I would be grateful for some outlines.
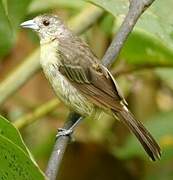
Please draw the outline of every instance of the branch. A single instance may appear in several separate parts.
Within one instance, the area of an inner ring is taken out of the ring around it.
[[[51,156],[49,160],[48,165],[46,172],[47,177],[51,180],[56,180],[56,177],[59,170],[64,153],[68,143],[70,139],[70,136],[60,136],[57,141],[57,138],[51,155]],[[69,129],[80,117],[81,116],[76,113],[72,112],[73,113],[70,113],[65,123],[63,128],[65,129]]]
[[[117,34],[114,38],[108,49],[105,54],[102,60],[103,64],[104,65],[108,67],[116,60],[125,42],[136,23],[139,18],[146,9],[148,7],[155,1],[153,0],[130,0],[130,4],[128,13],[125,18]],[[50,158],[46,172],[47,177],[51,180],[56,180],[56,177],[59,171],[59,167],[62,161],[62,158],[70,138],[69,136],[59,136],[56,140],[53,151]],[[74,113],[73,114],[69,116],[69,117],[65,123],[64,127],[67,129],[71,128],[72,125],[79,119],[78,114]]]
[[[20,129],[34,122],[42,117],[43,117],[51,112],[55,109],[56,109],[58,105],[61,102],[56,98],[55,98],[36,108],[35,108],[33,112],[26,114],[18,119],[14,121],[13,125],[17,128]]]
[[[25,59],[23,63],[7,76],[5,80],[3,80],[0,84],[0,105],[10,96],[15,92],[27,81],[38,71],[40,67],[39,60],[39,50],[35,50],[30,56]]]

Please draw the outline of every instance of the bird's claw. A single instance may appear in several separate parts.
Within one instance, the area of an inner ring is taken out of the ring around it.
[[[59,127],[58,132],[56,136],[56,138],[59,138],[61,136],[70,136],[73,132],[73,130],[72,129],[68,129],[60,128]]]

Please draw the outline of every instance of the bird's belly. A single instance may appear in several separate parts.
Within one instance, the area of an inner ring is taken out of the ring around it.
[[[45,74],[48,80],[50,81],[53,88],[56,94],[59,98],[62,101],[71,108],[75,111],[84,116],[92,116],[94,113],[94,109],[95,111],[94,105],[90,102],[89,102],[87,98],[86,98],[74,87],[72,85],[58,70],[58,67],[53,65],[54,64],[47,64],[44,66],[43,64],[42,66]]]

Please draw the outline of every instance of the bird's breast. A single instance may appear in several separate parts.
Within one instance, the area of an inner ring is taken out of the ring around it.
[[[92,103],[91,103],[69,82],[59,71],[59,67],[60,63],[61,63],[56,50],[56,44],[47,44],[41,46],[41,55],[40,62],[42,66],[44,72],[47,78],[50,82],[56,94],[65,104],[69,106],[76,111],[81,114],[85,116],[89,116],[93,114],[94,107]]]

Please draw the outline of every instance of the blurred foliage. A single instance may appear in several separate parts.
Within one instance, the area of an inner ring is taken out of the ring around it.
[[[55,108],[56,103],[50,86],[44,77],[43,73],[39,71],[38,56],[39,51],[36,48],[39,44],[33,41],[34,33],[21,30],[19,26],[22,21],[29,19],[41,13],[55,13],[62,17],[64,20],[69,22],[71,28],[77,33],[83,31],[82,38],[86,40],[98,57],[102,57],[104,53],[123,20],[128,10],[129,0],[10,0],[0,0],[0,7],[0,96],[0,113],[16,124],[22,120],[24,125],[19,126],[21,135],[6,119],[0,117],[0,151],[2,155],[0,163],[0,176],[7,178],[7,173],[14,172],[16,179],[25,179],[17,174],[22,168],[28,176],[37,179],[43,179],[43,176],[35,162],[34,158],[44,172],[53,145],[57,127],[61,127],[68,113],[68,109],[61,103]],[[143,15],[138,22],[125,45],[118,60],[111,70],[123,90],[126,97],[129,103],[130,108],[138,119],[144,121],[144,123],[161,145],[163,153],[161,161],[154,163],[150,162],[136,139],[121,123],[114,121],[114,119],[103,113],[97,122],[88,119],[78,127],[75,133],[76,144],[69,145],[61,170],[60,179],[105,179],[105,177],[123,179],[164,179],[168,180],[173,178],[173,170],[172,166],[173,160],[173,71],[171,68],[173,64],[173,26],[172,22],[173,16],[172,10],[173,0],[156,0],[153,4]],[[103,13],[93,8],[89,2],[95,4],[108,12]],[[87,24],[90,24],[91,20],[95,23],[89,29]],[[98,11],[87,17],[87,12]],[[14,166],[8,166],[9,162],[13,162]],[[47,108],[47,104],[52,105]],[[29,162],[27,165],[23,162]]]
[[[0,3],[0,43],[0,58],[5,55],[7,54],[14,44],[14,43],[16,39],[16,32],[19,28],[19,24],[26,14],[27,9],[29,4],[31,1],[32,0],[23,0],[21,4],[21,0],[1,0]]]
[[[29,9],[29,13],[33,13],[37,12],[36,13],[40,11],[41,12],[48,10],[57,8],[61,7],[62,8],[79,9],[83,8],[85,6],[85,2],[81,0],[71,0],[73,1],[65,0],[48,0],[50,1],[44,0],[33,0],[32,4],[30,5],[28,11]]]
[[[173,65],[173,60],[172,62],[173,54],[172,52],[173,48],[173,41],[172,34],[173,30],[172,21],[173,16],[172,12],[173,0],[168,0],[165,4],[165,2],[161,0],[157,0],[141,17],[134,29],[123,49],[122,53],[122,57],[125,58],[128,63],[135,65],[145,65],[149,66],[168,65]],[[116,30],[122,22],[124,18],[127,13],[129,1],[125,0],[115,0],[117,1],[111,0],[107,1],[103,0],[89,0],[92,2],[100,6],[105,9],[116,17],[115,30]],[[159,8],[163,6],[165,8]],[[135,45],[138,44],[138,46]]]

